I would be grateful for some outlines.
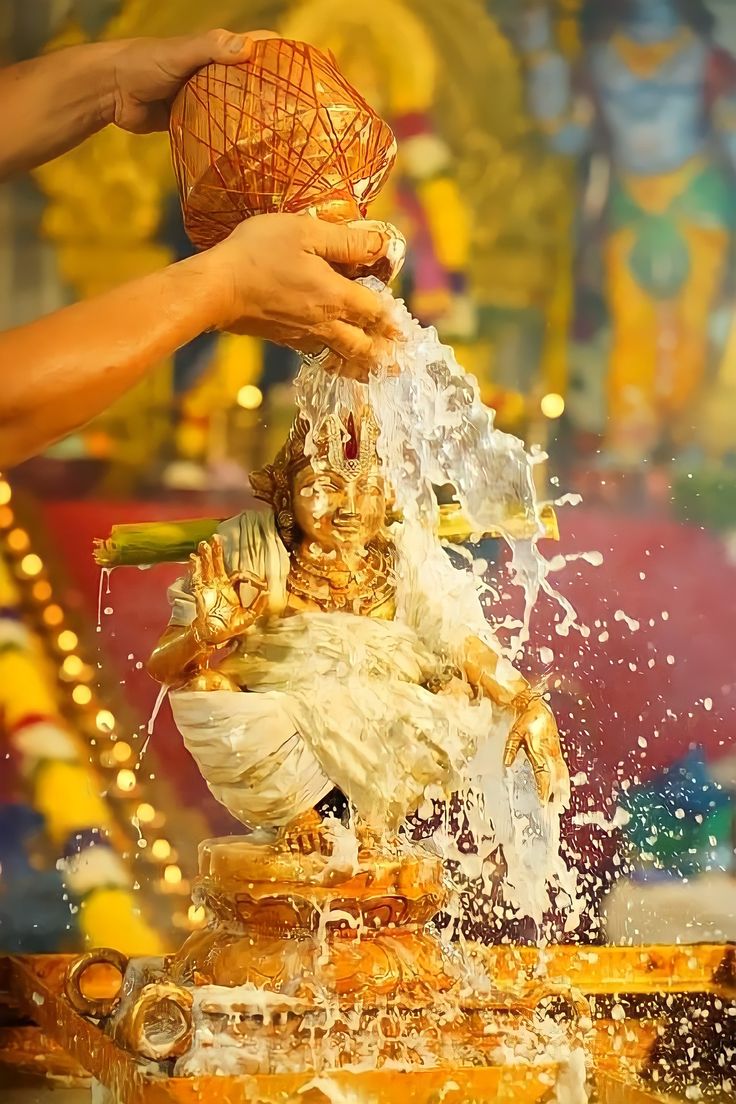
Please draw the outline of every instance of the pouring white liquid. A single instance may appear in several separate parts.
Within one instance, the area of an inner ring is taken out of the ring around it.
[[[396,537],[401,546],[403,570],[423,575],[423,593],[437,598],[422,601],[421,616],[397,609],[397,617],[412,622],[425,644],[440,653],[461,645],[472,633],[501,650],[479,600],[479,582],[474,573],[454,568],[436,536],[438,505],[434,487],[450,484],[471,527],[479,533],[499,531],[510,546],[512,578],[525,592],[520,633],[506,651],[514,655],[529,637],[530,617],[540,590],[552,596],[563,610],[562,633],[575,623],[575,612],[564,597],[554,592],[547,578],[550,567],[537,547],[544,530],[539,521],[533,470],[541,456],[528,453],[521,440],[494,427],[494,412],[482,404],[477,383],[457,362],[452,349],[441,344],[435,329],[422,327],[379,281],[371,279],[362,282],[391,300],[394,322],[402,334],[391,365],[378,366],[366,384],[326,372],[317,364],[305,363],[296,382],[298,407],[311,428],[306,451],[336,410],[358,410],[368,402],[379,427],[378,448],[385,476],[404,520]],[[486,741],[467,757],[461,794],[475,847],[471,855],[460,852],[452,835],[441,829],[434,833],[434,843],[444,858],[453,860],[469,881],[479,879],[481,892],[490,873],[487,861],[501,845],[506,865],[506,901],[540,925],[550,902],[550,887],[563,890],[573,927],[578,909],[575,874],[565,864],[559,852],[561,801],[542,806],[537,797],[532,773],[525,761],[503,769],[503,738],[498,731],[488,731]]]

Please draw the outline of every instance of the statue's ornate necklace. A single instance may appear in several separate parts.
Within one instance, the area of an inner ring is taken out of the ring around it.
[[[316,560],[306,557],[296,548],[291,553],[291,566],[286,588],[295,596],[326,611],[335,610],[368,615],[388,602],[394,591],[394,568],[392,551],[387,547],[376,543],[368,547],[366,557],[362,565],[356,570],[338,568],[325,557]]]

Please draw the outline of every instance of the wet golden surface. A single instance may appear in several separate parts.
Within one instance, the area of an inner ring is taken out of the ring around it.
[[[0,991],[3,995],[4,1025],[0,1030],[0,1084],[6,1104],[86,1104],[90,1091],[81,1083],[69,1085],[85,1066],[107,1086],[116,1085],[121,1104],[163,1104],[167,1102],[242,1104],[247,1100],[309,1102],[311,1093],[302,1091],[311,1077],[302,1075],[177,1078],[153,1077],[94,1024],[74,1012],[63,994],[63,979],[71,959],[64,955],[0,960]],[[651,1082],[639,1079],[657,1036],[673,1027],[677,1000],[690,1009],[704,1008],[709,1001],[734,1008],[736,1000],[735,949],[706,946],[633,948],[550,948],[545,954],[547,979],[573,985],[591,1000],[594,1022],[590,1043],[594,1072],[591,1100],[603,1104],[664,1104],[684,1098],[656,1092]],[[361,1094],[356,1099],[402,1100],[405,1104],[439,1098],[469,1104],[474,1100],[521,1103],[548,1100],[550,1068],[488,1067],[454,1071],[429,1069],[410,1072],[382,1070],[359,1074],[340,1070],[328,1078],[336,1087]],[[540,953],[530,948],[477,948],[492,968],[499,986],[511,988],[540,968]],[[117,983],[110,973],[91,980],[98,995],[113,995]],[[38,1076],[28,1079],[29,1072],[54,1076],[49,1084]],[[729,1097],[709,1096],[720,1103]]]

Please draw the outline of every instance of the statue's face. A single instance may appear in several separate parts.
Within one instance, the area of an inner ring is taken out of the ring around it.
[[[361,551],[376,537],[384,525],[386,508],[384,480],[377,465],[366,473],[351,477],[334,471],[326,464],[318,464],[300,469],[295,477],[292,489],[292,507],[296,524],[306,539],[317,544],[325,551],[334,551],[340,554]]]

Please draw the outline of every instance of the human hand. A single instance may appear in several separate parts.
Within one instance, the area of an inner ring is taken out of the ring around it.
[[[391,305],[373,291],[339,274],[334,267],[348,269],[371,265],[389,255],[397,239],[378,224],[334,224],[305,214],[271,214],[255,216],[241,224],[226,240],[196,258],[211,279],[219,283],[220,307],[219,328],[261,337],[311,354],[327,348],[340,360],[327,366],[365,379],[370,367],[389,356],[392,342],[399,336],[391,317]]]
[[[204,541],[199,544],[197,553],[190,557],[192,586],[196,609],[196,615],[193,626],[196,637],[204,644],[215,646],[225,643],[245,633],[265,609],[268,597],[264,581],[255,576],[243,573],[229,576],[225,568],[222,544],[215,536],[210,544]],[[247,608],[242,605],[238,587],[243,583],[250,583],[255,589],[255,593]]]
[[[198,69],[212,62],[235,64],[248,61],[258,40],[277,36],[273,31],[259,30],[243,35],[220,29],[204,33],[165,38],[138,38],[111,43],[112,54],[109,120],[125,130],[135,133],[145,133],[168,128],[171,102],[185,81]]]
[[[504,766],[509,768],[515,761],[522,747],[532,767],[540,800],[544,803],[554,799],[566,806],[569,800],[570,790],[569,774],[563,756],[557,725],[551,709],[541,697],[523,694],[525,699],[507,740],[504,755]]]

